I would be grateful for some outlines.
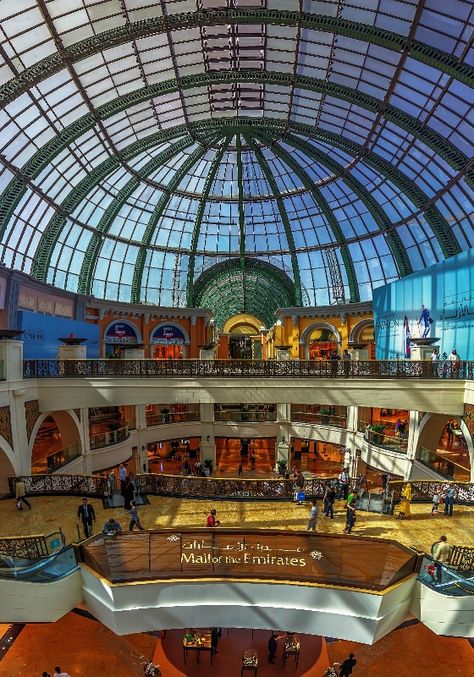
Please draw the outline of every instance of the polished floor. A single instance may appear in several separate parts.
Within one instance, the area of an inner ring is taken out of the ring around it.
[[[222,526],[234,527],[289,529],[297,530],[306,528],[309,510],[309,505],[299,506],[292,502],[269,501],[263,502],[183,499],[149,496],[150,504],[140,508],[140,517],[145,528],[205,526],[208,512],[212,507],[216,508]],[[426,552],[430,551],[431,544],[444,533],[452,544],[474,546],[474,509],[463,506],[456,506],[452,518],[443,515],[431,516],[431,506],[427,504],[412,504],[412,516],[410,520],[400,521],[391,516],[359,511],[353,534],[393,539]],[[77,519],[77,510],[81,501],[80,497],[47,496],[31,498],[32,510],[16,511],[14,499],[0,500],[0,536],[6,536],[51,533],[62,527],[68,542],[77,540],[79,523]],[[111,516],[116,518],[124,529],[128,527],[129,515],[123,508],[104,509],[100,499],[90,499],[97,516],[95,528],[101,530],[106,520]],[[317,530],[324,533],[343,533],[345,517],[344,503],[340,500],[336,505],[334,520],[319,516]]]

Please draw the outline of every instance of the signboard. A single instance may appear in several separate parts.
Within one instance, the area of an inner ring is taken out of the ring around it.
[[[393,359],[410,357],[410,342],[412,338],[438,338],[436,345],[440,352],[450,353],[454,347],[462,360],[474,360],[474,248],[435,265],[387,285],[374,290],[373,299],[376,351],[376,359]]]
[[[84,546],[83,560],[113,582],[162,578],[206,576],[263,579],[334,583],[377,589],[382,589],[413,572],[417,556],[409,549],[389,541],[351,538],[338,536],[280,531],[265,532],[257,531],[252,532],[217,528],[174,532],[170,530],[123,534],[111,540],[100,537]],[[354,566],[354,561],[360,562],[361,566]]]
[[[91,359],[99,359],[99,326],[90,323],[47,315],[44,315],[21,309],[18,313],[18,327],[24,331],[21,339],[24,343],[24,359],[57,359],[60,342],[59,338],[67,337],[71,335],[87,339],[84,345],[87,347],[87,357]]]
[[[173,324],[167,325],[160,325],[153,330],[150,337],[150,343],[154,344],[177,345],[182,345],[187,342],[183,331],[177,326]]]
[[[119,344],[136,343],[139,341],[138,334],[138,330],[132,325],[126,322],[113,322],[108,328],[104,337],[104,342],[111,344]]]

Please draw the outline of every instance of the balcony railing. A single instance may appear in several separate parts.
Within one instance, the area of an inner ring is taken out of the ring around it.
[[[164,412],[157,414],[147,414],[146,419],[146,424],[148,427],[175,423],[198,421],[200,420],[200,415],[199,411],[191,411],[175,413],[176,412]]]
[[[396,360],[392,361],[307,361],[293,360],[288,361],[216,360],[69,360],[65,361],[49,360],[25,360],[24,365],[24,378],[106,378],[126,377],[139,378],[144,377],[171,378],[175,377],[188,378],[324,378],[401,379],[474,379],[474,361],[464,362],[444,362],[442,371],[434,370],[431,361]]]
[[[108,495],[108,490],[107,477],[97,476],[73,475],[52,475],[46,474],[42,475],[38,475],[11,477],[8,478],[10,495],[14,497],[15,493],[16,480],[21,479],[24,483],[27,496],[42,495],[56,495],[103,496]]]
[[[273,411],[257,410],[253,409],[245,410],[225,408],[221,410],[215,410],[215,421],[222,422],[272,422],[276,421],[277,412]]]
[[[454,488],[455,492],[455,503],[467,505],[474,505],[474,483],[466,482],[419,480],[409,482],[412,490],[412,500],[416,502],[431,502],[434,494],[445,495],[449,488]],[[399,500],[402,489],[406,482],[402,480],[392,480],[389,484],[389,490],[394,492],[394,496],[395,500]]]
[[[317,424],[343,428],[346,428],[346,422],[347,420],[345,416],[341,416],[316,412],[316,413],[301,411],[296,411],[292,410],[291,417],[292,422],[299,423]]]
[[[364,439],[370,444],[391,451],[406,453],[408,445],[408,430],[403,435],[387,434],[383,431],[373,430],[368,422],[359,421],[357,427],[359,431],[364,433]]]
[[[51,452],[42,458],[35,460],[32,464],[32,474],[38,474],[51,473],[55,472],[73,460],[81,456],[82,450],[79,442],[75,442],[61,449]]]
[[[95,450],[112,446],[124,441],[130,437],[128,425],[118,429],[96,434],[90,437],[90,449]]]
[[[423,557],[421,564],[419,578],[421,582],[439,593],[451,596],[461,596],[474,595],[474,548],[468,548],[453,546],[447,565],[435,562],[432,557],[428,556]]]

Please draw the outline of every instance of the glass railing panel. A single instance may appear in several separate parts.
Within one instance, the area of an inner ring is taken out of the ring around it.
[[[181,412],[177,413],[169,412],[164,412],[157,414],[151,414],[146,416],[146,423],[148,427],[169,424],[196,421],[200,421],[200,416],[199,411],[189,411],[187,412]]]
[[[128,425],[116,430],[111,430],[103,433],[99,433],[90,437],[90,448],[93,450],[104,448],[118,444],[126,440],[130,435]]]
[[[220,410],[215,410],[215,421],[224,422],[272,422],[276,421],[277,414],[276,410],[273,411],[257,410],[225,409]]]
[[[448,564],[443,564],[436,562],[432,557],[425,555],[422,561],[418,579],[424,584],[441,594],[452,596],[459,596],[474,595],[474,570],[468,571],[459,570],[455,567]]]
[[[64,548],[60,551],[49,556],[38,560],[27,560],[18,558],[2,559],[0,566],[0,578],[17,579],[38,583],[45,582],[51,582],[61,578],[73,572],[78,566],[74,548],[70,545]],[[7,566],[4,565],[8,562]]]
[[[32,466],[32,474],[42,474],[55,472],[73,460],[79,457],[82,453],[80,442],[76,442],[63,448],[50,453],[42,458],[35,460]]]

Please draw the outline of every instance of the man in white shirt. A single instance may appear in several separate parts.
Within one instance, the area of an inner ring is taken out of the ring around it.
[[[52,677],[70,677],[69,673],[63,672],[60,667],[55,667],[54,674],[54,676]]]
[[[308,530],[316,531],[316,525],[318,513],[318,510],[315,500],[311,501],[311,505],[309,519],[308,524],[306,530],[310,531]]]

